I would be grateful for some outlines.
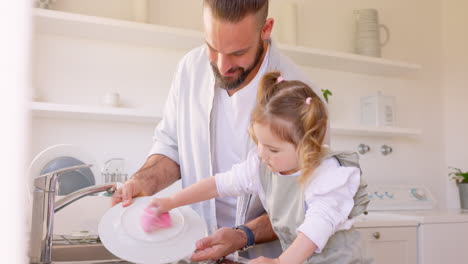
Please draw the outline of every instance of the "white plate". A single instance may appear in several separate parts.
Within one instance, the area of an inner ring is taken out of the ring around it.
[[[203,221],[194,210],[187,206],[174,209],[169,212],[171,215],[172,227],[158,230],[149,234],[144,232],[141,227],[140,221],[140,217],[143,210],[149,203],[152,197],[140,197],[134,199],[132,205],[124,208],[121,204],[118,204],[107,211],[101,219],[98,229],[100,238],[103,244],[111,253],[120,258],[131,262],[140,263],[167,263],[177,261],[191,255],[195,249],[195,242],[206,235],[206,229]]]
[[[92,175],[90,175],[89,170],[81,170],[71,173],[72,174],[79,177],[79,182],[85,184],[89,184],[90,177],[94,177],[94,182],[98,181],[96,175],[100,175],[96,160],[87,152],[75,145],[67,144],[61,144],[48,147],[35,156],[30,165],[28,171],[28,175],[29,177],[27,183],[29,205],[33,203],[33,199],[32,194],[34,190],[33,180],[39,176],[44,169],[49,163],[62,157],[72,157],[86,164],[93,164],[93,167],[90,168]],[[69,235],[73,231],[89,230],[93,234],[97,234],[97,219],[90,215],[86,215],[79,219],[75,217],[76,221],[70,224],[65,223],[57,218],[65,217],[63,218],[67,220],[69,215],[75,215],[77,212],[71,212],[65,215],[65,211],[69,209],[64,207],[64,210],[56,215],[54,215],[54,230],[55,234]],[[32,210],[28,210],[27,218],[30,222]],[[71,227],[86,227],[86,229],[82,229],[70,230]],[[94,231],[88,229],[91,225],[92,227],[95,221],[95,226]],[[87,172],[86,176],[81,172]],[[73,186],[76,182],[74,180],[72,184]],[[62,182],[65,184],[68,182]]]
[[[31,180],[38,177],[47,164],[56,159],[63,157],[72,157],[86,164],[92,164],[94,165],[90,168],[93,175],[95,182],[99,182],[96,176],[99,171],[96,160],[90,156],[90,154],[84,151],[80,148],[74,145],[68,144],[60,144],[58,145],[54,145],[47,148],[40,152],[33,160],[30,165],[28,172]]]
[[[44,169],[50,162],[63,157],[71,157],[85,164],[92,164],[94,165],[88,169],[90,170],[84,169],[71,173],[81,176],[79,180],[75,179],[71,182],[67,182],[67,178],[58,179],[60,184],[65,184],[70,183],[71,185],[66,186],[76,189],[76,185],[78,182],[78,186],[89,186],[90,181],[94,180],[94,183],[100,183],[96,176],[99,172],[99,169],[96,160],[89,156],[91,155],[75,145],[67,144],[61,144],[48,147],[35,156],[30,165],[28,172],[29,177],[27,182],[29,202],[32,202],[32,193],[34,190],[33,180],[39,176]]]

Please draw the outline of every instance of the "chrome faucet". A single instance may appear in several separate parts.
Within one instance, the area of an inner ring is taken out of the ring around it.
[[[109,183],[101,185],[90,186],[76,191],[55,202],[57,178],[61,173],[77,170],[83,168],[91,167],[92,164],[88,165],[84,164],[61,169],[42,175],[34,179],[33,208],[31,226],[31,233],[29,253],[30,263],[39,263],[44,264],[51,263],[52,259],[51,252],[52,248],[53,224],[54,213],[58,211],[77,200],[94,193],[106,191],[113,194],[117,187],[117,183]]]

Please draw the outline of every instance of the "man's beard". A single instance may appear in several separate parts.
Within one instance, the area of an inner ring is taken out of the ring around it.
[[[239,71],[240,73],[239,77],[234,80],[229,80],[229,78],[223,77],[219,71],[217,66],[215,62],[211,61],[210,62],[215,78],[215,87],[221,88],[227,91],[234,90],[238,88],[246,79],[253,70],[260,62],[264,49],[263,45],[263,41],[260,39],[259,45],[256,52],[255,59],[252,65],[246,69],[242,67],[231,68],[228,72],[234,72]]]

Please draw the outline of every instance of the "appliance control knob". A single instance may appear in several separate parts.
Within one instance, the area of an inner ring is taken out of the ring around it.
[[[379,199],[383,199],[384,195],[376,191],[375,193],[374,191],[375,196],[379,198]]]
[[[391,192],[385,192],[385,194],[388,198],[393,199],[394,198],[394,194]]]
[[[424,197],[425,196],[425,192],[423,190],[419,189],[417,189],[416,192],[419,196]]]
[[[371,235],[376,239],[380,239],[380,235],[381,237],[380,232],[375,232]]]
[[[414,189],[411,189],[411,192],[414,197],[418,200],[425,200],[426,198],[424,190],[416,188],[412,188]]]

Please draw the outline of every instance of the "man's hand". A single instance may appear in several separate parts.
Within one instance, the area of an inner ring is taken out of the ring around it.
[[[219,229],[215,233],[196,242],[196,250],[191,257],[191,261],[197,261],[216,260],[228,255],[244,247],[247,243],[247,238],[243,230],[237,230],[230,228],[224,227]]]
[[[260,257],[248,262],[250,264],[280,264],[280,262],[278,258],[273,259],[264,257]]]
[[[120,188],[115,192],[112,198],[111,205],[113,206],[121,202],[124,207],[129,206],[132,202],[132,198],[151,195],[169,186],[180,178],[180,169],[178,164],[166,156],[155,154],[148,157],[144,165]]]
[[[232,253],[242,248],[247,245],[247,237],[244,231],[240,229],[234,229],[225,227],[219,229],[212,235],[197,241],[196,246],[196,250],[190,260],[197,261],[216,260]],[[272,241],[277,239],[276,235],[273,231],[268,215],[266,213],[245,224],[254,232],[255,238],[255,243],[257,244]]]
[[[124,185],[115,192],[112,197],[111,206],[113,206],[121,202],[124,207],[129,206],[132,202],[132,198],[142,196],[146,196],[146,195],[143,191],[143,189],[141,184],[138,180],[131,178],[133,179],[131,179],[124,183]]]

